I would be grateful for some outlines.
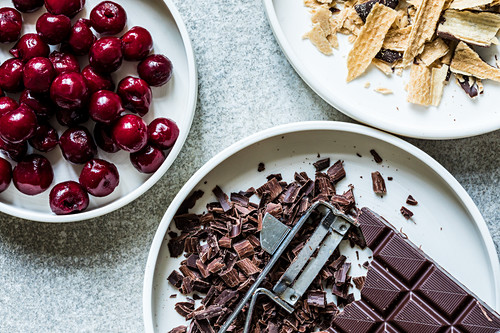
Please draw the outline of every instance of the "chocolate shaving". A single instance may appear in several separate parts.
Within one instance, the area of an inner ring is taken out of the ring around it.
[[[366,276],[361,276],[357,277],[353,277],[352,280],[354,284],[357,289],[362,290],[362,289],[364,286],[366,280]]]
[[[182,316],[186,318],[189,315],[194,311],[194,302],[179,302],[175,304],[174,309],[174,310]]]
[[[252,275],[257,274],[255,273],[260,273],[261,269],[254,264],[249,258],[245,258],[235,263],[241,270],[246,275],[250,277]]]
[[[225,213],[226,212],[228,212],[232,207],[228,200],[228,196],[223,192],[219,186],[215,186],[215,187],[212,191],[216,197]]]
[[[325,169],[330,166],[330,158],[323,158],[325,159],[321,159],[314,163],[313,164],[314,168],[315,166],[316,171],[321,171]]]
[[[406,203],[410,205],[415,206],[418,204],[418,201],[415,200],[412,195],[409,195],[406,201]]]
[[[233,247],[237,254],[240,259],[246,258],[254,255],[254,248],[251,243],[247,240],[243,240],[233,245]]]
[[[377,171],[372,173],[371,172],[373,187],[373,191],[378,194],[386,194],[387,192],[385,182],[381,174]]]
[[[402,206],[400,210],[401,213],[407,220],[411,218],[414,214],[414,213],[407,208],[403,206]]]
[[[169,275],[167,279],[174,287],[179,288],[181,287],[183,276],[182,274],[175,270],[174,269],[170,275]]]
[[[168,333],[186,333],[187,331],[187,327],[183,325],[179,326],[178,326],[169,331]]]
[[[370,152],[374,159],[377,164],[379,164],[383,162],[383,160],[379,154],[373,149],[371,150],[370,151]]]
[[[312,291],[307,294],[307,303],[309,306],[321,308],[325,308],[326,306],[326,293],[323,291]]]
[[[377,55],[374,57],[376,58],[384,61],[388,63],[392,64],[401,59],[402,59],[403,55],[401,52],[391,50],[387,49],[381,49]]]
[[[261,162],[258,164],[258,168],[257,171],[260,172],[264,171],[265,169],[265,164]]]
[[[379,3],[387,6],[393,9],[395,9],[399,2],[399,0],[369,0],[367,2],[355,5],[354,7],[356,11],[360,17],[363,21],[364,22],[366,22],[366,19],[369,14],[375,3]]]
[[[204,194],[205,193],[201,190],[195,190],[190,196],[186,198],[180,206],[176,214],[176,215],[189,213],[188,212],[188,210],[194,207],[198,199],[199,200]]]

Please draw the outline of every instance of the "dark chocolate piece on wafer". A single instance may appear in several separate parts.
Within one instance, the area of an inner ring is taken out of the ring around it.
[[[500,332],[500,315],[481,301],[465,287],[407,239],[403,238],[388,222],[367,208],[363,208],[358,218],[362,232],[365,236],[367,244],[374,254],[361,294],[361,299],[350,304],[334,319],[330,332],[419,332],[470,332],[493,333]]]

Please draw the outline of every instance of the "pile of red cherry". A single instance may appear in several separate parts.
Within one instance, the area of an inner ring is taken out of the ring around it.
[[[59,145],[65,159],[72,163],[84,165],[78,181],[67,181],[55,185],[50,192],[50,207],[55,214],[67,214],[81,211],[87,208],[90,194],[97,197],[106,196],[113,192],[119,182],[118,170],[113,163],[96,158],[98,145],[104,152],[114,153],[121,149],[130,153],[131,164],[142,173],[153,173],[161,166],[180,133],[175,121],[165,118],[157,118],[148,125],[141,119],[149,110],[152,98],[151,86],[161,86],[168,82],[172,75],[172,63],[166,56],[150,53],[153,46],[152,37],[146,29],[136,26],[127,31],[121,38],[113,36],[124,29],[127,19],[126,11],[118,4],[110,1],[103,1],[91,10],[90,19],[79,18],[72,26],[71,18],[81,11],[86,0],[12,0],[16,9],[8,7],[0,8],[0,43],[17,42],[10,51],[14,57],[0,64],[0,150],[12,160],[18,162],[14,169],[9,161],[0,157],[0,193],[10,185],[11,180],[19,191],[28,195],[37,195],[48,189],[53,181],[53,172],[50,160],[39,154],[27,155],[28,145],[41,152],[49,152]],[[139,62],[137,69],[139,77],[127,76],[120,81],[116,90],[110,74],[120,67],[123,60]],[[44,5],[48,12],[41,15],[36,22],[36,33],[28,33],[20,37],[23,21],[20,12],[33,12]],[[55,128],[48,123],[54,114],[59,124],[68,127],[60,137]],[[89,63],[81,72],[77,56],[88,55]],[[92,135],[86,127],[80,126],[90,118],[96,123]],[[18,102],[10,97],[4,96],[4,92],[13,93],[22,93]],[[59,51],[50,52],[49,45],[60,45]],[[98,39],[92,29],[102,36]]]

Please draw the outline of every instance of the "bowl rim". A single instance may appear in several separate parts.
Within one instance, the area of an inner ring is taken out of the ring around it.
[[[175,197],[169,206],[158,227],[152,243],[145,268],[143,291],[143,316],[145,332],[154,332],[154,317],[152,305],[153,297],[153,283],[158,256],[168,228],[173,217],[179,207],[200,182],[213,170],[230,157],[248,147],[273,137],[293,133],[309,131],[341,131],[354,133],[378,139],[406,151],[431,168],[440,177],[444,180],[473,219],[485,244],[486,250],[488,254],[493,274],[496,280],[500,280],[500,263],[497,256],[494,243],[485,221],[472,199],[456,179],[445,168],[429,155],[415,146],[391,134],[367,126],[349,123],[333,121],[307,121],[286,124],[270,128],[251,135],[233,144],[216,155],[207,162],[188,180]],[[495,286],[495,296],[493,307],[500,305],[500,286]]]
[[[306,84],[321,98],[336,109],[347,116],[364,124],[398,135],[414,138],[432,140],[445,140],[465,138],[476,136],[492,132],[500,129],[498,122],[487,122],[485,121],[483,125],[468,129],[442,128],[431,130],[424,128],[419,128],[397,127],[381,118],[378,118],[366,113],[360,113],[343,100],[330,95],[324,86],[318,83],[313,74],[307,71],[289,43],[283,31],[274,6],[274,0],[262,0],[267,18],[276,40],[289,63]]]
[[[159,181],[175,161],[177,157],[184,145],[191,129],[196,109],[198,90],[198,79],[197,70],[194,52],[190,38],[185,24],[177,8],[174,4],[172,0],[162,0],[173,18],[181,36],[187,58],[188,76],[189,87],[188,90],[188,102],[186,110],[190,112],[191,116],[188,120],[188,130],[180,133],[176,144],[169,153],[170,163],[163,163],[161,167],[148,178],[144,183],[134,190],[126,195],[104,206],[94,209],[74,214],[64,215],[59,215],[29,211],[24,208],[14,206],[0,202],[0,211],[9,215],[20,218],[37,222],[59,223],[84,221],[110,213],[121,208],[134,201],[150,189],[155,184]]]

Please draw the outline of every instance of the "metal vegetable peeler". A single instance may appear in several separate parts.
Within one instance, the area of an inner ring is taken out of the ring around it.
[[[293,313],[295,305],[306,291],[340,243],[348,230],[353,226],[357,228],[357,224],[354,219],[341,212],[333,206],[323,201],[318,201],[309,208],[292,229],[282,223],[268,212],[264,217],[260,237],[261,247],[272,256],[271,259],[222,327],[220,328],[219,333],[225,333],[226,331],[242,310],[246,304],[250,301],[244,328],[244,333],[249,333],[254,308],[259,294],[267,296],[289,313]],[[278,281],[272,291],[259,287],[262,282],[272,269],[292,240],[310,218],[315,210],[321,215],[321,220],[318,226],[298,255]],[[317,249],[317,255],[312,257]]]

